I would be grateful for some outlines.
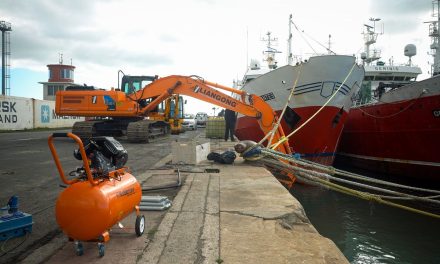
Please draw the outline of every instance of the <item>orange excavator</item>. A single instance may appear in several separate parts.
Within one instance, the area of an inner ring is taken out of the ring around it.
[[[162,125],[157,125],[157,121],[145,118],[155,111],[162,102],[176,94],[185,95],[252,117],[256,118],[264,134],[268,134],[275,126],[277,119],[275,112],[263,99],[256,95],[208,81],[196,76],[183,76],[174,75],[161,78],[151,77],[151,82],[144,87],[130,94],[126,93],[122,85],[121,89],[103,90],[89,90],[59,91],[56,95],[56,111],[57,115],[72,116],[101,117],[109,119],[109,123],[103,124],[98,121],[87,121],[83,123],[89,123],[86,127],[90,129],[89,136],[93,136],[94,132],[98,130],[100,126],[104,127],[119,126],[119,128],[126,128],[128,140],[133,141],[146,141],[153,136],[157,129],[164,129]],[[278,146],[276,150],[286,153],[292,153],[287,140]],[[276,142],[284,136],[282,128],[278,126],[272,140]],[[219,90],[233,93],[237,95],[235,98],[225,94]]]

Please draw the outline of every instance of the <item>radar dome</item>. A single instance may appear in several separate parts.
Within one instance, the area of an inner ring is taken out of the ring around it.
[[[260,63],[259,61],[255,59],[251,59],[250,65],[250,69],[253,70],[259,70],[260,68]]]
[[[417,50],[415,45],[413,44],[407,44],[404,49],[404,55],[410,57],[415,56],[417,54]]]
[[[362,52],[361,55],[361,59],[364,60],[368,57],[367,56],[365,52]]]

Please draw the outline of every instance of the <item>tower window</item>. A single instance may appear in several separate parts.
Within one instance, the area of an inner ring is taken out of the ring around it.
[[[69,69],[61,69],[61,78],[66,79],[73,79],[73,70]]]
[[[62,91],[64,90],[63,86],[59,85],[48,85],[48,96],[55,96],[57,91]]]

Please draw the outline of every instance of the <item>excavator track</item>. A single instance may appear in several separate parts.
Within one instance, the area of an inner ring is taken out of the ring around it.
[[[75,122],[72,128],[72,133],[83,139],[91,138],[92,137],[97,135],[95,124],[100,122],[102,121],[78,121],[80,122]]]
[[[127,131],[127,140],[130,142],[144,142],[149,143],[153,142],[162,137],[166,136],[170,134],[170,129],[168,124],[164,122],[152,120],[139,120],[141,121],[132,122],[128,124]]]

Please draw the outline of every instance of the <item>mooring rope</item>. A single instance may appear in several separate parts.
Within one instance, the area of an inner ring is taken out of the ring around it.
[[[294,93],[296,87],[300,76],[303,64],[304,63],[301,63],[293,86],[292,85],[291,91],[285,105],[284,106],[282,112],[279,117],[278,121],[274,127],[271,132],[271,135],[267,145],[270,146],[272,142],[275,132],[278,128],[280,124],[282,119]]]
[[[261,153],[268,155],[294,163],[298,164],[305,167],[309,167],[309,168],[323,171],[332,175],[339,175],[358,180],[375,183],[377,184],[386,185],[398,188],[406,189],[414,191],[428,192],[429,193],[440,194],[440,191],[431,189],[421,188],[404,185],[390,182],[372,178],[350,172],[337,169],[333,167],[327,166],[321,164],[306,160],[296,158],[292,156],[269,149],[265,148],[261,148]]]
[[[388,182],[340,170],[309,161],[302,160],[290,155],[256,145],[251,152],[248,152],[247,155],[243,155],[245,159],[253,160],[258,159],[264,164],[288,174],[294,172],[295,177],[309,183],[319,185],[330,189],[366,200],[373,201],[409,211],[436,218],[440,218],[440,215],[397,203],[388,200],[410,200],[424,202],[439,205],[440,201],[434,199],[440,198],[440,191],[414,187]],[[415,191],[421,191],[436,194],[427,196],[419,196],[369,185],[340,178],[332,176],[336,174],[359,180],[389,186]],[[382,193],[390,194],[394,196],[371,193],[357,190],[335,183],[338,182]],[[281,163],[280,159],[286,161]]]
[[[305,171],[298,170],[298,167],[271,159],[263,159],[262,162],[281,170],[285,171],[288,170],[292,170],[296,171],[295,176],[301,179],[305,179],[312,182],[316,183],[329,188],[329,189],[353,196],[366,200],[372,201],[388,205],[394,207],[420,214],[436,218],[440,218],[440,215],[404,205],[382,199],[379,195],[369,193],[356,190],[334,183],[322,178],[310,175],[310,171]]]
[[[407,101],[411,102],[406,106],[406,107],[395,113],[385,116],[379,116],[371,114],[367,112],[360,107],[354,109],[359,109],[361,112],[370,117],[380,119],[384,119],[393,117],[398,115],[403,112],[407,110],[412,106],[413,106],[418,99],[426,92],[422,91],[418,97]],[[391,103],[381,102],[385,104],[389,104]],[[395,102],[397,103],[392,103],[394,104],[399,103],[401,102]]]
[[[298,172],[307,173],[318,178],[327,179],[351,185],[358,187],[372,190],[390,194],[397,195],[401,197],[412,198],[410,199],[433,203],[440,204],[440,201],[435,200],[425,197],[417,196],[400,192],[390,190],[382,188],[351,181],[336,177],[330,175],[325,173],[311,170],[293,165],[291,165],[296,173]],[[268,153],[269,156],[281,158],[273,152],[268,152],[262,148],[262,153]],[[299,164],[297,160],[296,164]],[[386,183],[383,180],[382,183]],[[402,186],[404,185],[399,185]]]

